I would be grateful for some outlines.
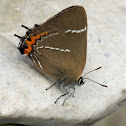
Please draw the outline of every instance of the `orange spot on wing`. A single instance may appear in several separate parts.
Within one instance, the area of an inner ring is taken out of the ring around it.
[[[49,34],[47,33],[49,32],[44,32],[39,34],[42,36]]]
[[[24,54],[29,55],[29,53],[25,50],[24,49]]]
[[[31,45],[34,44],[35,44],[35,40],[36,40],[40,38],[40,34],[35,35],[37,36],[30,36],[31,40],[31,41],[26,40],[27,43]]]
[[[32,39],[36,39],[35,40],[40,38],[40,34],[35,35],[37,36],[33,36],[29,37]]]
[[[33,41],[30,41],[26,40],[26,44],[27,43],[30,45],[34,44],[31,42]]]
[[[30,39],[31,37],[31,44],[35,44],[35,40],[31,35]]]
[[[47,34],[48,34],[48,32],[44,32]]]
[[[48,34],[48,32],[44,32],[39,34],[38,34],[35,36],[30,36],[31,40],[31,41],[26,40],[26,41],[28,48],[24,50],[24,54],[29,55],[29,54],[32,50],[32,45],[35,44],[35,40],[40,39],[40,37]]]
[[[32,50],[32,49],[31,45],[27,43],[28,48],[24,50],[27,51],[29,54]]]

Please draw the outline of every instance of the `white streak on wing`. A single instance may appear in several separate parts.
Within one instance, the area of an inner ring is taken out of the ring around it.
[[[86,27],[83,29],[81,29],[81,33],[82,32],[86,31]]]
[[[60,48],[55,48],[55,50],[60,50]]]
[[[67,30],[67,31],[64,32],[66,33],[71,32],[71,30]]]
[[[77,30],[76,33],[81,33],[81,30]]]
[[[36,45],[33,45],[33,47],[35,47],[39,45],[39,43],[42,43],[44,39],[45,39],[52,36],[60,34],[57,32],[55,33],[53,33],[41,38],[41,40],[37,41],[36,40]],[[41,54],[38,49],[42,48],[41,49],[43,48],[57,50],[61,50],[59,48],[55,48],[47,46],[40,46],[42,47],[37,47],[36,49],[39,55],[41,55]],[[37,54],[35,52],[32,53]]]
[[[69,49],[65,49],[65,52],[70,52],[70,50]]]
[[[39,49],[42,49],[45,48],[45,49],[51,49],[51,50],[61,51],[61,52],[70,52],[70,50],[68,49],[65,50],[66,49],[54,48],[54,47],[49,47],[49,46],[41,46],[41,47],[38,47],[36,49],[38,54],[41,55],[41,53],[39,52]],[[50,34],[42,38],[42,40],[41,40],[41,44],[43,40],[49,37],[60,34],[58,32]],[[67,32],[71,32],[71,30],[68,30],[66,31],[66,34]],[[36,42],[37,43],[37,47],[39,42]],[[39,64],[40,62],[38,62],[39,65],[41,65],[41,64]],[[36,45],[34,46],[35,47]],[[37,59],[36,60],[38,61]],[[37,57],[36,57],[37,58]]]
[[[72,33],[76,33],[76,30],[72,30]]]
[[[64,49],[60,49],[61,53],[62,52],[66,51]]]
[[[55,48],[51,47],[50,48],[50,49],[55,50]]]
[[[30,55],[34,63],[36,64],[36,63],[31,53]]]
[[[78,30],[70,30],[70,29],[63,32],[66,33],[70,33],[68,32],[75,33],[81,33],[85,31],[86,31],[86,25],[85,28]]]
[[[44,46],[43,46],[39,47],[38,47],[35,49],[44,48]]]
[[[34,56],[38,63],[40,67],[40,68],[44,69],[43,68],[40,62],[36,56],[34,54]]]
[[[51,47],[46,46],[43,48],[47,48],[47,49]]]
[[[48,37],[60,34],[57,32],[58,33],[53,33],[48,35],[47,37],[50,36]]]
[[[40,46],[42,47],[38,47],[36,48],[38,53],[39,53],[40,56],[41,54],[38,49],[42,49],[42,48],[54,50],[64,52],[70,52],[70,50],[68,49],[63,49],[57,48],[46,46]]]

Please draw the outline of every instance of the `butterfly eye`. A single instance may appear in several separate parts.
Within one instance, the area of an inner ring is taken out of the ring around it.
[[[78,81],[78,85],[80,86],[84,84],[85,82],[83,79],[83,77],[80,77]]]

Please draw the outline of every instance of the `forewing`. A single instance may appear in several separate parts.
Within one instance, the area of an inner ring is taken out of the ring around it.
[[[76,80],[79,78],[84,68],[86,61],[87,40],[87,20],[86,13],[83,7],[77,6],[73,6],[62,11],[55,16],[50,19],[39,27],[40,28],[35,31],[36,34],[46,32],[49,34],[45,37],[41,38],[41,40],[37,40],[36,45],[33,46],[33,50],[32,57],[34,61],[38,68],[39,68],[45,73],[54,78],[60,78],[66,76],[66,77],[70,77]]]

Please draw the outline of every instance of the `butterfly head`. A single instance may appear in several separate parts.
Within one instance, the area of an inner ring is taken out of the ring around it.
[[[86,81],[83,80],[85,79],[81,76],[78,81],[78,85],[80,86],[84,84],[85,84]]]

